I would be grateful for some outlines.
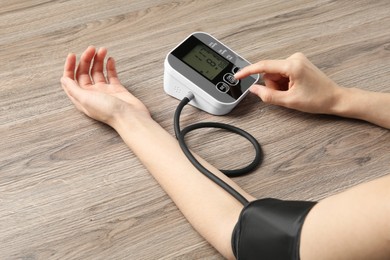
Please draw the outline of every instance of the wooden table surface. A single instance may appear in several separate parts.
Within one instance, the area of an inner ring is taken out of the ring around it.
[[[110,55],[116,58],[120,79],[124,85],[147,105],[156,121],[173,135],[172,120],[177,101],[163,92],[163,64],[165,56],[173,47],[194,31],[205,31],[212,34],[251,62],[267,59],[281,59],[299,51],[305,53],[311,61],[338,83],[347,87],[359,87],[367,90],[390,92],[390,2],[385,0],[371,1],[281,1],[224,1],[158,0],[137,1],[15,0],[2,2],[0,11],[0,259],[222,259],[220,255],[195,232],[169,198],[112,129],[79,113],[68,99],[59,84],[65,58],[70,51],[79,55],[88,45],[108,47]],[[234,124],[253,134],[263,146],[265,157],[263,165],[250,175],[234,179],[246,190],[257,197],[274,197],[282,199],[317,200],[390,173],[390,135],[388,130],[361,121],[332,116],[307,114],[263,103],[250,94],[229,115],[216,117],[190,107],[184,110],[183,123],[188,124],[200,121],[214,121]],[[225,132],[203,130],[189,136],[191,147],[213,164],[223,168],[237,167],[250,161],[253,155],[251,146],[245,141]]]

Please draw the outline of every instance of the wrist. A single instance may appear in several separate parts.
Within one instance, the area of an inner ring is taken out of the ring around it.
[[[143,112],[144,111],[138,112],[140,111],[134,112],[133,110],[129,109],[128,110],[117,113],[113,116],[109,124],[112,128],[114,128],[122,137],[124,133],[125,134],[134,133],[145,127],[151,123],[155,123],[155,122],[147,111]]]
[[[333,109],[332,114],[345,117],[358,119],[370,122],[372,123],[390,129],[390,120],[388,115],[390,114],[390,93],[382,93],[369,91],[356,88],[341,88],[337,103],[336,104]]]
[[[371,92],[369,92],[356,88],[349,88],[341,87],[338,96],[336,104],[333,108],[332,114],[344,117],[359,119],[367,121],[366,114],[370,107],[370,105],[374,100],[370,97]]]
[[[349,115],[353,110],[354,104],[353,106],[354,100],[351,98],[353,94],[353,90],[349,88],[338,86],[337,86],[334,91],[334,96],[332,105],[329,109],[328,114],[331,114],[346,117],[350,117]]]

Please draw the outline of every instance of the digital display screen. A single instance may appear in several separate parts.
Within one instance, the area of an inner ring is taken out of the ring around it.
[[[211,81],[223,70],[228,66],[229,62],[224,59],[209,48],[206,45],[199,43],[185,55],[182,59],[185,62],[201,74]]]

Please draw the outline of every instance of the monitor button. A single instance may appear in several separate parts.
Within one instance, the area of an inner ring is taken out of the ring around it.
[[[232,69],[232,73],[235,74],[240,70],[240,68],[236,66],[235,65]]]
[[[217,90],[223,93],[227,93],[230,89],[229,85],[224,82],[220,82],[216,84],[216,88],[219,89]]]
[[[227,73],[223,76],[223,80],[231,86],[234,86],[238,84],[239,82],[240,81],[236,79],[232,73]]]

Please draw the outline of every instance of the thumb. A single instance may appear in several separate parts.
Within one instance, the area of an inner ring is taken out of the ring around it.
[[[280,105],[284,106],[286,102],[287,96],[288,95],[287,91],[283,91],[277,90],[271,88],[267,88],[266,86],[254,84],[250,89],[250,92],[260,97],[260,98],[263,102],[272,104],[276,105]]]
[[[76,107],[78,110],[83,112],[86,113],[86,111],[80,101],[80,95],[81,97],[83,93],[83,90],[79,87],[75,81],[71,79],[66,77],[62,77],[61,80],[61,85],[68,97]]]
[[[62,77],[61,80],[61,84],[63,88],[66,93],[70,98],[78,100],[78,98],[81,94],[82,90],[75,81],[67,77]]]

